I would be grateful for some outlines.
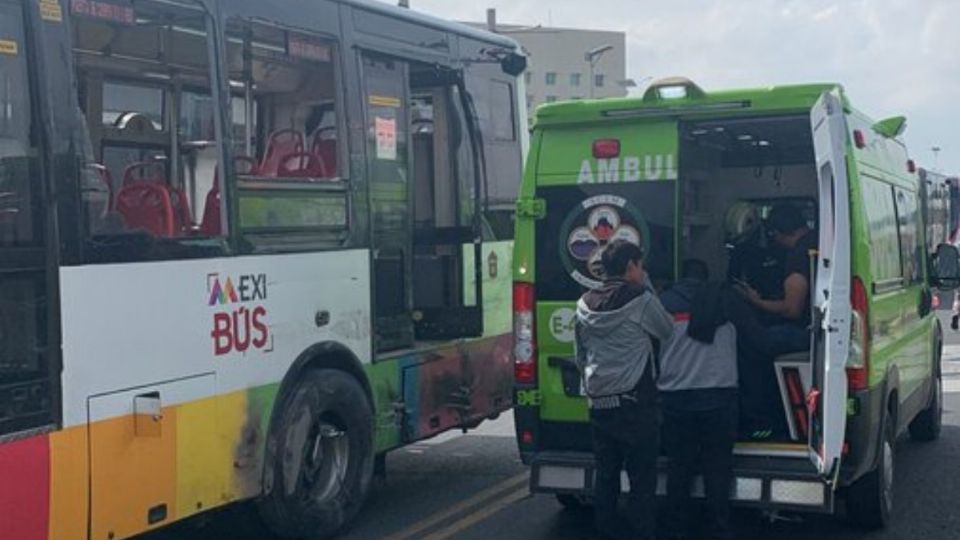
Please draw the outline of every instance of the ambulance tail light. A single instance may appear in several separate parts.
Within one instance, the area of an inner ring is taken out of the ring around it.
[[[535,383],[537,374],[536,359],[536,344],[534,311],[535,305],[535,295],[533,283],[516,282],[513,287],[514,343],[514,356],[515,378],[516,383],[527,385]]]
[[[859,277],[854,277],[852,281],[851,301],[852,311],[850,351],[847,363],[847,370],[848,386],[850,391],[857,391],[866,390],[869,385],[869,365],[870,347],[869,306],[867,292],[863,282]]]
[[[621,150],[620,139],[598,139],[593,142],[593,157],[597,159],[610,159],[619,157]]]

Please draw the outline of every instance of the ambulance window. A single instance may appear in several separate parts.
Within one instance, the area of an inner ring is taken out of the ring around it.
[[[921,261],[922,254],[918,226],[918,209],[917,198],[915,193],[896,188],[895,187],[898,230],[899,234],[902,265],[902,275],[906,283],[913,283],[919,281],[922,268]]]
[[[862,190],[869,231],[871,268],[875,287],[881,289],[902,284],[902,274],[896,212],[894,207],[892,187],[882,182],[868,178],[864,178]]]

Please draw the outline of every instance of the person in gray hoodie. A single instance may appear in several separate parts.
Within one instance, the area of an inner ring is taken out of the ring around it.
[[[601,261],[607,277],[600,288],[586,292],[576,306],[576,357],[588,399],[596,465],[594,500],[596,526],[604,537],[653,539],[655,534],[656,461],[659,451],[659,427],[656,384],[656,368],[653,339],[666,341],[674,330],[672,320],[648,285],[649,281],[643,267],[643,252],[637,245],[624,241],[614,241],[603,250]],[[625,468],[630,484],[628,500],[629,526],[622,521],[617,512],[621,472]]]
[[[676,325],[672,336],[664,342],[661,351],[661,373],[658,384],[662,399],[664,424],[663,433],[665,452],[669,459],[667,489],[666,528],[670,539],[705,538],[728,540],[735,536],[730,517],[729,493],[732,479],[733,447],[737,437],[738,399],[737,331],[727,315],[730,302],[745,302],[736,293],[718,284],[708,284],[708,268],[702,260],[688,260],[683,264],[681,280],[660,296],[664,306],[673,316]],[[691,536],[688,527],[692,520],[688,512],[692,478],[699,464],[704,480],[707,515],[702,534]]]

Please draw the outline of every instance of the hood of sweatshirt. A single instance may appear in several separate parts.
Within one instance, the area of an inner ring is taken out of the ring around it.
[[[604,283],[602,287],[587,293],[577,302],[577,318],[583,330],[595,336],[601,336],[606,335],[618,328],[629,318],[631,311],[628,307],[634,301],[646,294],[646,289],[620,280],[612,280]]]

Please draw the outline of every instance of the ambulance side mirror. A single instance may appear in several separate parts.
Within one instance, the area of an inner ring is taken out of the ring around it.
[[[956,246],[948,244],[940,244],[937,248],[936,252],[933,257],[930,271],[931,285],[941,290],[952,290],[960,287],[960,251]]]

